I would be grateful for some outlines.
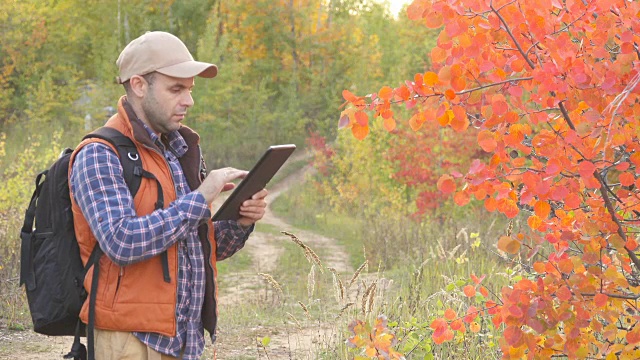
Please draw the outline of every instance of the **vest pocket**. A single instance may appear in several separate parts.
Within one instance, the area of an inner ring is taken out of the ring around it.
[[[104,274],[104,276],[100,276],[100,282],[104,284],[104,299],[103,306],[110,309],[113,308],[115,301],[118,289],[121,279],[121,268],[117,265],[110,261],[103,262],[100,263],[101,269],[101,275]],[[104,268],[106,271],[102,272]]]

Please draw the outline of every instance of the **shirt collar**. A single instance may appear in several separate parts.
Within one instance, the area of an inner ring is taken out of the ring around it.
[[[187,152],[188,148],[186,142],[182,136],[178,131],[174,131],[166,135],[169,145],[169,149],[166,149],[164,144],[156,133],[145,123],[141,121],[141,122],[145,129],[148,133],[150,137],[152,142],[162,150],[168,150],[172,152],[179,158],[183,156]]]

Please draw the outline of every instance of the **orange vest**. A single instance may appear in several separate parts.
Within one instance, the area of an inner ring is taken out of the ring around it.
[[[177,244],[167,249],[170,280],[169,284],[164,281],[160,256],[122,267],[116,264],[103,254],[99,261],[100,268],[95,313],[95,327],[106,330],[151,332],[169,336],[176,336],[176,314],[178,265]],[[162,186],[165,208],[177,198],[170,168],[162,153],[152,142],[150,137],[123,96],[118,103],[118,113],[109,119],[106,126],[115,128],[134,141],[142,161],[143,168],[156,176]],[[205,257],[206,278],[205,297],[202,313],[202,319],[204,326],[211,334],[215,334],[217,314],[216,297],[217,292],[216,275],[216,245],[213,234],[213,224],[210,220],[198,227],[198,233]],[[200,167],[202,163],[199,145],[199,135],[184,125],[179,131],[189,146],[187,153],[179,159],[191,190],[195,190],[202,182]],[[72,194],[71,196],[75,230],[82,258],[85,265],[97,241]],[[134,206],[138,217],[152,213],[158,196],[156,181],[143,177],[139,189],[134,198]],[[87,139],[80,143],[72,155],[70,169],[79,150],[88,143],[99,142],[111,146],[108,142],[98,139]],[[82,307],[80,317],[84,323],[88,323],[88,309],[89,297]],[[90,290],[93,276],[92,268],[88,270],[84,283],[85,289]]]

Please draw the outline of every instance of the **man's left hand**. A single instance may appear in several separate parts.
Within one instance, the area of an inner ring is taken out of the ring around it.
[[[256,222],[262,219],[265,213],[265,209],[267,204],[265,199],[268,194],[268,190],[264,189],[253,195],[250,199],[243,202],[240,208],[240,217],[238,221],[239,224],[244,227],[248,227],[252,225]]]

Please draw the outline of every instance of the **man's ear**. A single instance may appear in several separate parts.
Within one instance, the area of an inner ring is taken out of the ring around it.
[[[130,79],[130,86],[131,90],[135,95],[136,96],[141,98],[145,96],[148,89],[149,85],[145,79],[141,76],[137,75],[133,75]]]

